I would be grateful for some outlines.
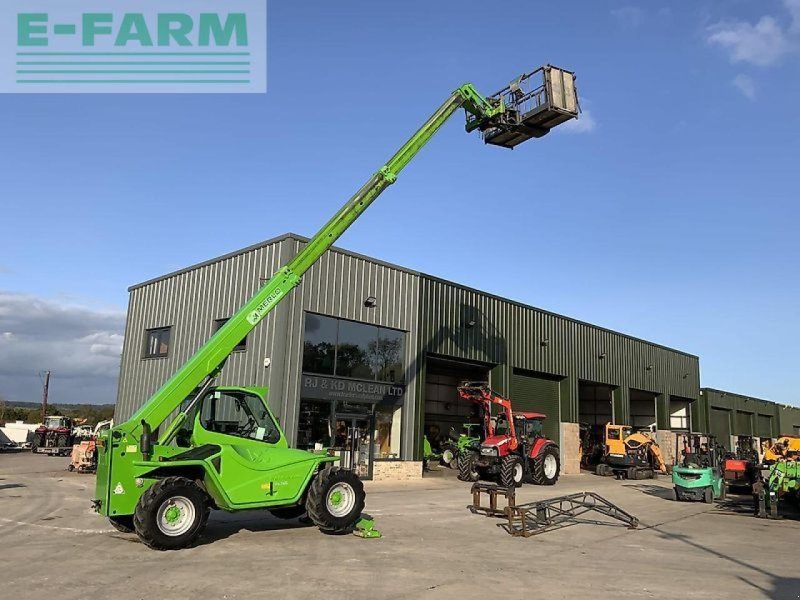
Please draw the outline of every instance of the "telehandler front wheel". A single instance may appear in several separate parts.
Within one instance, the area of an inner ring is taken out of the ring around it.
[[[306,502],[306,509],[311,520],[323,531],[329,533],[342,533],[350,531],[354,526],[360,517],[365,505],[365,494],[362,481],[351,471],[344,469],[327,467],[318,473],[310,485]]]
[[[137,504],[133,521],[135,532],[142,542],[153,549],[168,550],[184,548],[194,544],[207,523],[210,510],[205,492],[192,480],[182,477],[168,477],[153,484],[140,498]]]

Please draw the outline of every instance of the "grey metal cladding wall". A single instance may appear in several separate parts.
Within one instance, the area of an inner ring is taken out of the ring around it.
[[[421,274],[422,314],[420,341],[423,351],[471,360],[503,364],[525,369],[597,382],[631,387],[695,399],[699,393],[699,362],[697,357],[634,338],[459,286]],[[477,321],[474,327],[465,327],[470,320]],[[605,360],[597,358],[602,353],[606,354]]]
[[[327,252],[305,275],[301,284],[289,302],[286,347],[286,377],[280,393],[288,400],[286,406],[287,415],[286,428],[290,443],[294,443],[294,433],[299,406],[304,330],[304,310],[407,331],[405,355],[407,388],[403,414],[403,456],[411,456],[415,405],[415,390],[414,381],[417,365],[417,328],[419,297],[419,275],[413,272],[334,249]],[[292,246],[292,252],[298,252],[306,242],[290,238],[285,243]],[[377,297],[377,306],[371,309],[364,306],[364,300],[369,296]]]
[[[212,335],[213,320],[230,317],[260,287],[260,279],[273,273],[289,259],[282,251],[282,241],[271,244],[132,289],[130,293],[128,318],[122,356],[118,397],[115,415],[117,421],[127,419]],[[272,313],[248,336],[247,351],[233,353],[218,383],[225,384],[269,385],[269,370],[263,369],[263,356],[269,355],[275,340],[276,313]],[[169,356],[165,358],[142,359],[146,328],[172,326]],[[280,404],[271,401],[270,406],[280,414]]]

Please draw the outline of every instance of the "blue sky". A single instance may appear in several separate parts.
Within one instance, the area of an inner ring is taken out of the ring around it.
[[[0,362],[0,393],[19,400],[37,398],[40,383],[34,372],[62,360],[43,347],[70,349],[69,338],[29,347],[22,365],[7,330],[13,318],[30,324],[26,310],[87,323],[96,316],[101,324],[79,337],[100,357],[64,395],[112,401],[119,330],[130,284],[290,231],[312,234],[458,84],[469,81],[488,94],[523,72],[548,62],[576,71],[584,114],[578,126],[509,151],[487,146],[463,132],[461,117],[455,118],[403,173],[397,182],[339,242],[343,247],[700,355],[703,385],[800,405],[794,375],[799,356],[797,202],[800,78],[800,0],[635,3],[578,1],[562,6],[533,2],[515,5],[515,15],[478,2],[273,1],[268,6],[268,91],[266,95],[65,95],[0,97],[0,197],[4,225],[0,245],[0,329]]]

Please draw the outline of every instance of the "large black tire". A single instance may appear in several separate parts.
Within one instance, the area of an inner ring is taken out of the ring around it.
[[[269,512],[276,518],[288,520],[299,518],[306,513],[306,508],[303,504],[295,506],[285,507],[270,509]]]
[[[33,439],[31,445],[33,451],[36,451],[37,448],[44,445],[44,436],[38,435],[38,434],[33,436]]]
[[[68,444],[68,436],[64,434],[59,434],[57,437],[57,441],[56,443],[57,447],[62,448],[66,447]]]
[[[522,461],[517,455],[508,455],[502,458],[499,481],[502,487],[521,487],[524,479],[524,470]]]
[[[560,473],[560,460],[558,446],[551,444],[541,449],[537,456],[532,459],[531,472],[533,482],[538,485],[554,485],[558,480]]]
[[[327,467],[318,473],[309,486],[305,507],[311,520],[323,531],[327,533],[343,533],[351,531],[361,515],[365,502],[365,494],[362,482],[354,472],[344,469]]]
[[[475,482],[479,480],[480,475],[476,466],[475,465],[476,456],[471,452],[462,452],[457,456],[458,478],[459,480],[469,482]]]
[[[151,548],[159,550],[171,550],[185,548],[194,544],[206,525],[210,511],[207,495],[194,481],[183,477],[169,477],[156,482],[140,497],[135,510],[133,523],[136,534],[143,543]]]
[[[130,533],[134,532],[134,522],[133,524],[134,517],[131,515],[126,515],[122,516],[117,516],[108,518],[109,523],[118,531],[124,533]]]

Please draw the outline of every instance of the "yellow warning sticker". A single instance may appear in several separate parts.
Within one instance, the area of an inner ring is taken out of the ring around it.
[[[126,448],[126,452],[129,453],[133,453],[137,452],[137,446],[135,445],[128,445]]]

